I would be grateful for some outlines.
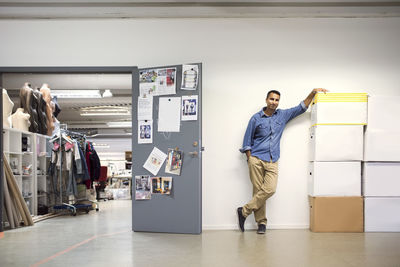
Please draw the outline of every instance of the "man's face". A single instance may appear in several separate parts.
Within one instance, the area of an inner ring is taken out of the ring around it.
[[[269,109],[275,110],[278,107],[279,103],[280,97],[279,95],[274,93],[270,93],[266,100],[268,110]]]

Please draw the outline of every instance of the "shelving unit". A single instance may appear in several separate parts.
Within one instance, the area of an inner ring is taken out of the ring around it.
[[[4,127],[3,142],[3,151],[9,162],[19,188],[31,214],[32,215],[38,215],[38,205],[41,204],[48,205],[48,178],[46,174],[48,158],[50,157],[50,151],[48,147],[48,137],[42,135]]]
[[[49,138],[50,137],[38,134],[35,134],[35,161],[36,165],[35,170],[36,174],[35,185],[36,198],[34,214],[37,215],[42,215],[39,211],[39,206],[44,206],[49,207],[50,198],[49,193],[50,186],[49,183],[49,178],[47,174],[47,170],[49,165],[49,161],[51,156],[51,151],[49,145]]]

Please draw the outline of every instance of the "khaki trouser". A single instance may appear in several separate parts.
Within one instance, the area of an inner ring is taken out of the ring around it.
[[[250,156],[248,163],[250,179],[253,185],[253,197],[251,201],[244,205],[242,210],[243,216],[248,217],[253,211],[257,224],[267,224],[266,213],[266,200],[274,194],[276,190],[277,185],[278,171],[278,162],[269,162],[263,161],[254,156]]]

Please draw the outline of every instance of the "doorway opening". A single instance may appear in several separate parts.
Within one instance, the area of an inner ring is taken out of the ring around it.
[[[113,176],[120,176],[127,179],[116,182],[128,184],[128,194],[130,194],[132,139],[132,92],[138,84],[138,67],[12,67],[8,68],[0,68],[0,85],[3,90],[3,110],[1,138],[1,158],[3,162],[3,155],[12,166],[19,188],[32,215],[47,212],[49,207],[53,205],[52,201],[57,202],[63,202],[57,196],[49,197],[52,179],[47,171],[51,161],[52,139],[61,129],[68,131],[69,137],[78,137],[82,135],[92,146],[100,159],[100,166],[105,167],[98,171],[98,176],[105,176],[106,180]],[[21,97],[22,87],[27,87],[36,92],[46,91],[41,89],[46,87],[50,89],[52,105],[53,109],[51,113],[58,125],[46,128],[49,124],[44,121],[47,114],[29,114],[29,109],[34,109],[39,107],[31,107],[32,100]],[[0,191],[0,218],[5,218],[2,201],[4,192],[3,181],[3,164],[1,164]],[[10,112],[4,109],[4,97],[9,99],[13,105]],[[109,198],[103,191],[96,192],[95,198]],[[24,112],[28,113],[31,120],[27,123],[23,123]],[[2,220],[0,227],[0,232],[9,225]],[[36,128],[29,127],[36,121]],[[29,151],[24,151],[23,146],[27,146]],[[20,109],[21,114],[13,116]],[[28,175],[24,175],[25,168]],[[94,189],[92,183],[90,187]]]

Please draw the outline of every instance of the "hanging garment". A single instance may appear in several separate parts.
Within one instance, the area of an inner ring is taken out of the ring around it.
[[[37,99],[37,103],[36,110],[38,115],[38,119],[39,133],[45,135],[47,134],[47,122],[46,107],[46,103],[42,95],[38,89],[33,89],[33,93],[36,99]]]
[[[90,189],[90,178],[86,162],[83,152],[78,145],[77,147],[80,155],[78,160],[75,156],[75,163],[76,169],[75,167],[76,172],[76,176],[77,182],[79,178],[80,180],[85,182],[85,185],[87,180],[89,183],[89,188],[87,189]],[[82,167],[78,168],[78,166],[79,165]]]
[[[93,188],[93,182],[99,179],[100,173],[100,160],[91,142],[87,142],[86,147],[86,159],[87,161],[90,178],[90,188]]]
[[[74,162],[72,158],[73,158],[73,153],[72,149],[66,152],[66,161],[67,169],[69,173],[69,176],[67,186],[67,191],[66,189],[67,195],[72,195],[77,196],[78,192],[77,187],[77,183],[73,164]]]
[[[100,160],[95,150],[94,149],[91,151],[90,158],[92,171],[91,172],[92,174],[91,179],[92,181],[96,181],[99,179],[100,175],[100,171],[101,167]]]
[[[20,100],[21,108],[25,109],[24,110],[24,113],[28,113],[30,116],[30,122],[29,131],[35,133],[39,132],[38,118],[37,109],[36,111],[37,103],[36,99],[33,94],[33,90],[30,85],[29,83],[25,83],[23,87],[20,90]]]
[[[56,96],[53,96],[52,101],[54,104],[54,109],[53,113],[54,117],[57,117],[60,112],[61,112],[61,108],[58,103],[57,98]]]
[[[51,106],[51,96],[50,89],[47,84],[43,84],[41,88],[40,87],[40,91],[42,94],[43,98],[46,103],[45,108],[46,116],[47,122],[46,120],[47,128],[47,135],[51,136],[54,130],[53,114]]]
[[[76,169],[77,174],[82,174],[83,170],[81,169],[83,168],[81,159],[80,150],[78,143],[79,142],[75,142],[74,145],[74,153]]]
[[[58,160],[58,154],[57,152],[59,148],[59,144],[57,147],[56,151],[54,151],[55,148],[53,144],[53,149],[51,153],[51,159],[49,167],[47,172],[51,179],[53,190],[53,191],[57,196],[59,193],[58,188],[58,184],[57,169],[56,164]]]
[[[86,151],[85,155],[86,163],[88,171],[89,178],[91,177],[91,171],[90,156],[90,152],[88,148],[89,147],[86,147]],[[94,188],[92,187],[92,183],[91,179],[89,179],[87,180],[85,182],[87,190],[88,189]]]

